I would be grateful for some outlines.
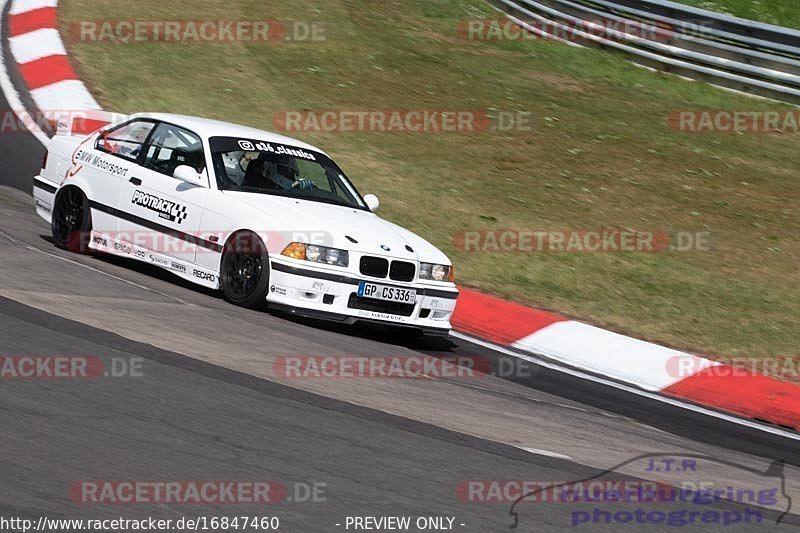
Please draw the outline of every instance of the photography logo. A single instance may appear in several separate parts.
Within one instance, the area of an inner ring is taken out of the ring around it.
[[[670,527],[697,526],[738,526],[771,522],[794,522],[796,517],[789,515],[793,501],[787,493],[783,461],[775,460],[763,471],[711,456],[680,453],[673,454],[657,453],[640,455],[586,478],[549,483],[530,484],[531,488],[514,499],[509,510],[511,529],[516,529],[526,519],[519,517],[529,505],[556,503],[566,505],[571,526],[589,531],[601,526],[630,524]]]

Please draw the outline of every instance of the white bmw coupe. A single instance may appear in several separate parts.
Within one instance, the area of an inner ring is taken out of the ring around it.
[[[51,140],[40,175],[34,177],[33,188],[37,213],[50,223],[55,244],[78,253],[99,252],[122,256],[156,265],[199,285],[221,290],[229,302],[251,308],[262,302],[293,313],[344,322],[373,321],[439,334],[447,334],[458,295],[452,263],[442,252],[422,238],[373,214],[380,204],[374,195],[362,196],[330,157],[313,146],[268,132],[213,120],[166,114],[138,114],[100,128],[90,135],[74,135],[68,126]]]

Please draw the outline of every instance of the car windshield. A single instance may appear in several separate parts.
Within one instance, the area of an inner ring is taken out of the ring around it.
[[[367,210],[365,202],[352,184],[332,160],[319,152],[278,143],[230,137],[214,137],[209,140],[219,189],[283,196]]]

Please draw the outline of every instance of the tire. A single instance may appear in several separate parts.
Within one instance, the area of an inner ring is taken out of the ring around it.
[[[221,262],[220,275],[220,285],[226,300],[235,305],[247,308],[252,308],[264,303],[269,289],[269,264],[267,251],[262,240],[252,232],[240,232],[233,235],[225,245]]]
[[[57,247],[68,250],[74,253],[85,254],[90,252],[89,247],[90,235],[92,228],[91,213],[88,199],[78,187],[66,187],[59,192],[55,201],[51,221],[51,232],[53,240]]]

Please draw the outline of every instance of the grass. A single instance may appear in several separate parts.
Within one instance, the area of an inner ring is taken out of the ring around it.
[[[797,356],[800,336],[800,188],[796,134],[737,135],[677,133],[666,126],[668,112],[678,109],[785,109],[781,106],[635,67],[614,54],[574,48],[551,42],[483,42],[462,40],[455,29],[462,19],[497,17],[481,0],[318,0],[140,1],[120,7],[116,0],[64,0],[61,5],[62,25],[82,19],[268,18],[324,21],[325,42],[272,44],[101,44],[65,39],[81,75],[106,108],[124,112],[147,110],[196,114],[271,129],[273,114],[281,110],[364,109],[479,109],[532,112],[537,117],[532,131],[428,135],[388,133],[295,134],[333,154],[362,191],[381,195],[381,215],[424,236],[452,256],[460,283],[531,305],[554,310],[617,331],[685,349],[727,356]],[[712,250],[643,254],[630,253],[492,254],[459,252],[453,244],[453,235],[464,229],[567,229],[632,228],[711,233]]]
[[[716,11],[751,20],[792,28],[800,28],[800,3],[796,0],[675,0],[681,3],[709,10]]]

